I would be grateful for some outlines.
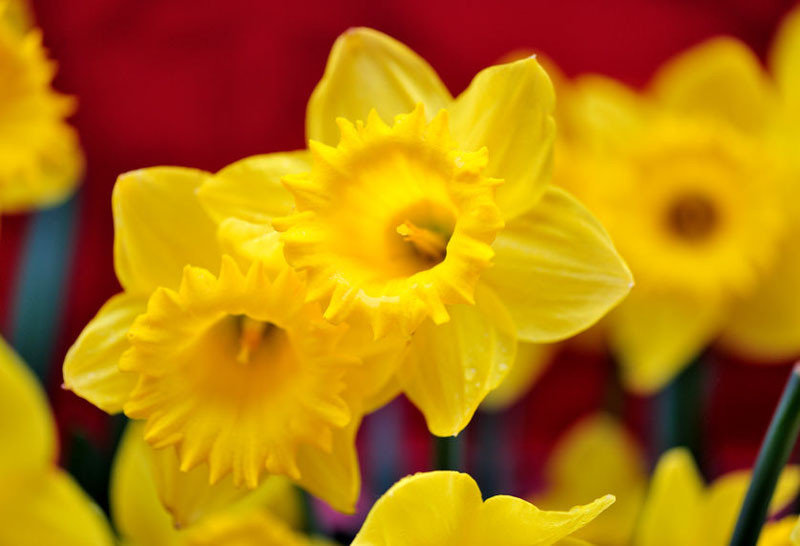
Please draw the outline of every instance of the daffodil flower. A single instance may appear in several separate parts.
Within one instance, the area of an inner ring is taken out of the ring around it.
[[[654,546],[683,545],[724,546],[729,543],[750,479],[750,471],[731,472],[706,485],[688,451],[677,447],[663,454],[649,480],[643,451],[622,425],[604,414],[584,419],[568,431],[555,447],[545,469],[547,487],[543,493],[531,497],[533,502],[545,509],[563,509],[568,503],[585,501],[594,497],[599,491],[614,494],[619,501],[591,524],[576,532],[575,536],[595,544],[627,546]],[[782,473],[770,507],[770,516],[782,512],[800,491],[800,469],[791,465]],[[763,529],[759,545],[788,544],[797,516],[790,516],[778,522],[768,522]]]
[[[278,476],[270,476],[253,492],[237,488],[230,476],[212,485],[208,484],[207,471],[198,467],[188,472],[180,472],[180,461],[172,449],[155,450],[144,441],[140,422],[128,426],[115,459],[111,480],[111,509],[114,522],[124,544],[128,546],[195,546],[221,544],[303,546],[324,543],[314,541],[297,530],[302,522],[301,501],[297,492],[288,480]]]
[[[605,495],[584,506],[577,506],[565,512],[543,511],[521,499],[500,494],[483,501],[479,487],[469,475],[456,472],[438,471],[418,474],[404,478],[391,487],[373,506],[351,546],[417,546],[421,545],[458,546],[501,544],[508,546],[544,546],[557,543],[589,523],[615,502],[613,496]]]
[[[797,254],[787,247],[797,241],[787,230],[791,217],[785,185],[789,179],[786,161],[770,136],[778,102],[773,87],[754,54],[738,41],[719,37],[691,49],[660,68],[646,92],[638,93],[606,77],[587,76],[563,85],[561,119],[566,129],[559,148],[555,180],[577,194],[604,223],[637,278],[637,288],[609,317],[606,325],[612,350],[620,364],[625,385],[636,392],[649,393],[660,389],[720,334],[754,349],[785,355],[800,350],[799,321],[779,311],[790,303],[771,308],[776,298],[768,299],[760,291],[783,293],[794,285],[771,278],[781,262],[794,260]],[[769,329],[769,338],[754,339]]]
[[[175,445],[183,472],[201,465],[211,484],[231,473],[235,484],[256,488],[264,473],[285,475],[341,511],[352,511],[361,486],[354,439],[361,417],[361,386],[372,382],[358,373],[361,354],[375,348],[361,342],[357,331],[325,322],[317,304],[305,302],[306,284],[284,261],[277,246],[276,261],[236,261],[223,253],[217,241],[216,226],[199,205],[195,193],[209,173],[183,168],[152,168],[121,175],[113,193],[115,267],[124,292],[112,298],[88,324],[66,356],[63,385],[108,412],[124,411],[128,416],[145,421],[144,436],[156,449]]]
[[[344,33],[334,45],[324,75],[308,103],[307,120],[309,151],[255,157],[204,185],[199,194],[229,243],[243,254],[258,255],[258,243],[280,235],[288,263],[309,276],[309,299],[321,302],[326,320],[370,325],[376,338],[398,336],[408,339],[407,353],[388,385],[403,392],[422,410],[432,433],[441,436],[455,435],[466,426],[482,399],[502,382],[513,362],[518,338],[530,342],[548,342],[568,337],[591,325],[628,293],[633,280],[602,226],[569,194],[548,184],[555,128],[552,117],[554,98],[551,83],[534,58],[486,69],[454,100],[429,65],[405,46],[374,30],[356,29]]]
[[[0,338],[0,447],[0,535],[0,543],[18,546],[35,546],[53,544],[68,546],[110,546],[113,542],[113,536],[101,512],[68,474],[56,466],[57,450],[57,434],[45,395],[41,390],[36,379],[7,345]]]
[[[74,109],[74,100],[54,91],[50,86],[55,71],[54,64],[48,60],[42,42],[40,30],[29,27],[27,9],[21,2],[1,0],[0,5],[0,110],[0,212],[16,212],[57,203],[70,194],[78,181],[83,168],[83,160],[76,133],[64,120]]]

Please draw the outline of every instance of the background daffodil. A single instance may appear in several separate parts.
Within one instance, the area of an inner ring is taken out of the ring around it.
[[[404,478],[392,487],[374,504],[352,546],[415,546],[426,544],[442,546],[503,544],[509,546],[553,545],[589,523],[614,502],[614,496],[605,495],[587,505],[574,507],[566,512],[553,512],[543,511],[521,499],[504,495],[494,496],[484,501],[476,483],[469,475],[456,472],[439,471],[417,474]]]
[[[660,68],[646,93],[638,93],[606,77],[588,76],[563,84],[561,119],[565,128],[557,155],[556,180],[582,198],[606,225],[637,278],[637,287],[606,323],[611,347],[622,368],[623,381],[634,391],[646,393],[660,389],[732,323],[734,328],[743,321],[772,320],[758,289],[771,284],[769,276],[783,258],[789,216],[783,191],[787,178],[786,160],[769,137],[777,103],[775,93],[757,58],[741,42],[721,37],[695,47]],[[797,327],[793,322],[773,328],[772,336],[793,335]]]
[[[202,465],[211,484],[231,473],[235,484],[256,488],[264,472],[285,475],[342,511],[352,511],[361,487],[354,439],[361,417],[360,377],[350,379],[360,362],[355,353],[373,350],[369,342],[356,348],[357,332],[346,341],[353,353],[339,343],[347,329],[324,322],[317,304],[305,302],[305,281],[284,263],[279,271],[266,261],[240,263],[222,253],[214,224],[199,205],[195,192],[208,173],[183,168],[153,168],[121,175],[114,190],[113,207],[115,222],[115,268],[125,291],[111,299],[87,326],[68,353],[64,365],[64,385],[108,412],[124,411],[128,416],[145,420],[144,437],[157,448],[175,446],[182,472]]]
[[[483,398],[502,381],[513,363],[517,338],[535,343],[563,339],[591,325],[627,294],[633,280],[600,224],[569,194],[548,184],[554,134],[552,85],[534,58],[486,69],[454,100],[429,65],[402,44],[372,29],[346,31],[335,43],[324,76],[309,100],[306,125],[311,151],[260,157],[251,162],[247,176],[220,176],[201,187],[200,196],[213,217],[228,225],[229,241],[243,252],[254,252],[258,242],[275,236],[273,226],[280,230],[288,263],[309,275],[309,297],[322,303],[327,320],[370,324],[376,337],[403,336],[409,340],[407,354],[390,383],[403,392],[422,410],[432,433],[443,436],[456,434],[465,427]]]
[[[101,512],[66,472],[56,466],[57,450],[57,436],[54,422],[45,397],[36,379],[1,338],[0,341],[0,461],[0,481],[3,485],[0,495],[0,543],[18,546],[62,545],[67,546],[104,546],[113,544],[112,534]]]
[[[64,199],[75,188],[83,168],[83,160],[76,132],[64,120],[74,109],[74,101],[50,88],[56,67],[47,57],[42,45],[41,32],[29,26],[29,14],[22,2],[8,2],[2,0],[0,7],[0,212],[15,212],[53,204]]]
[[[591,524],[576,532],[575,536],[598,545],[653,546],[681,544],[704,546],[723,546],[728,544],[750,480],[750,471],[739,471],[727,473],[706,485],[689,452],[682,448],[675,448],[662,455],[649,479],[644,453],[625,428],[611,417],[601,414],[586,418],[573,426],[555,446],[545,469],[546,490],[532,497],[532,502],[545,509],[563,509],[572,502],[581,502],[594,498],[598,491],[606,491],[616,496],[618,502]],[[796,467],[788,467],[781,476],[771,504],[770,515],[778,514],[794,500],[800,490],[800,470]],[[760,544],[790,544],[789,539],[796,517],[792,516],[780,522],[768,522],[764,527]]]

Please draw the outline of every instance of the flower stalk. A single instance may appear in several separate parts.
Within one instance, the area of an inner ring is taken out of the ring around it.
[[[751,546],[757,543],[779,475],[786,464],[796,442],[800,426],[800,361],[793,368],[758,455],[752,475],[751,481],[731,541],[731,546]]]

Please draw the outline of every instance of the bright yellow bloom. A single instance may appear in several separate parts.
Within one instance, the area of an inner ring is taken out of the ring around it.
[[[376,338],[399,337],[408,339],[407,354],[385,392],[401,389],[422,410],[432,433],[443,436],[456,434],[466,426],[478,405],[503,380],[514,360],[517,338],[531,342],[548,342],[568,337],[594,323],[629,291],[632,278],[601,226],[572,196],[548,185],[554,134],[552,85],[534,58],[486,69],[477,75],[468,89],[454,100],[428,64],[400,43],[371,29],[354,29],[341,36],[333,47],[325,74],[309,101],[307,117],[308,152],[262,156],[241,162],[236,172],[223,173],[201,189],[201,199],[220,224],[224,239],[241,254],[257,256],[259,243],[276,237],[273,226],[281,231],[287,261],[309,277],[309,298],[322,303],[326,320],[370,325]]]
[[[143,427],[139,424],[131,424],[126,431],[116,457],[112,473],[111,490],[111,508],[114,521],[124,543],[128,546],[195,546],[218,544],[296,546],[311,546],[312,540],[296,531],[301,522],[301,503],[298,493],[286,479],[275,476],[266,479],[256,491],[251,492],[235,487],[230,476],[213,485],[208,485],[207,472],[198,467],[188,472],[180,472],[178,459],[172,449],[154,450],[142,439]]]
[[[306,282],[283,261],[275,240],[274,260],[237,261],[221,252],[215,226],[196,200],[196,190],[210,174],[182,168],[152,168],[121,175],[114,189],[113,204],[115,227],[115,268],[125,291],[111,299],[88,325],[68,353],[64,366],[64,385],[108,412],[124,411],[128,416],[146,421],[144,438],[155,447],[175,446],[182,472],[200,466],[212,485],[230,473],[235,484],[256,488],[264,473],[285,475],[341,511],[353,511],[361,481],[353,439],[361,419],[361,382],[370,383],[360,372],[360,356],[376,348],[361,342],[359,331],[325,323],[318,305],[305,302]]]
[[[74,188],[84,167],[76,132],[64,120],[74,109],[73,99],[54,92],[50,85],[55,71],[54,64],[48,60],[41,42],[41,31],[28,27],[25,8],[18,2],[0,2],[0,212],[14,212],[52,204],[64,199]]]
[[[769,136],[777,102],[772,87],[757,58],[743,45],[731,39],[716,39],[691,49],[660,68],[647,92],[639,94],[607,78],[592,75],[564,85],[561,117],[566,129],[558,153],[555,179],[583,199],[605,224],[637,278],[637,287],[626,301],[610,315],[607,323],[609,339],[628,388],[645,393],[660,389],[730,324],[734,329],[743,321],[765,320],[770,310],[755,302],[755,314],[746,314],[746,306],[762,297],[757,293],[784,254],[791,254],[782,247],[787,238],[788,211],[784,192],[787,175],[786,163]],[[778,327],[770,320],[773,338],[797,332],[798,322]],[[791,340],[800,351],[800,336]]]
[[[391,487],[374,505],[353,542],[352,546],[486,546],[492,544],[502,544],[506,546],[544,546],[556,543],[589,523],[614,502],[614,496],[605,495],[584,506],[576,506],[566,512],[546,512],[521,499],[503,495],[495,496],[483,501],[478,486],[469,475],[457,472],[439,471],[417,474],[404,478]]]
[[[590,500],[600,491],[613,493],[618,499],[617,503],[590,525],[576,532],[576,536],[598,545],[641,546],[695,545],[700,546],[723,546],[728,544],[750,480],[750,471],[739,471],[726,474],[706,486],[688,451],[682,448],[671,449],[661,457],[648,484],[644,454],[641,449],[621,425],[608,416],[598,415],[586,419],[571,429],[555,448],[546,468],[548,487],[544,494],[534,497],[532,501],[546,509],[562,509],[571,502]],[[800,492],[800,469],[788,466],[780,478],[769,513],[774,514],[785,508]],[[759,544],[787,544],[792,527],[787,520],[765,525]]]
[[[18,546],[104,546],[113,544],[111,532],[100,511],[67,473],[56,466],[57,440],[55,426],[44,395],[35,378],[7,345],[0,338],[0,447],[0,543]]]

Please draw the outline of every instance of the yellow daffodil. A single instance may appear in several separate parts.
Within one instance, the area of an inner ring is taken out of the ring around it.
[[[481,405],[482,410],[494,412],[505,410],[523,397],[532,387],[554,358],[559,345],[551,344],[540,344],[519,342],[514,362],[502,383],[488,394]]]
[[[777,101],[772,87],[758,60],[744,45],[732,39],[720,38],[704,43],[675,58],[660,69],[646,93],[638,93],[610,79],[590,75],[564,85],[561,116],[565,130],[557,154],[556,181],[575,192],[605,224],[637,278],[637,286],[626,301],[608,317],[607,325],[611,347],[620,363],[627,387],[645,394],[660,389],[732,323],[767,319],[773,338],[794,333],[793,343],[799,350],[798,323],[782,324],[757,302],[760,290],[786,251],[788,213],[784,188],[788,176],[784,159],[769,138]],[[749,301],[755,314],[734,318],[745,311]]]
[[[286,479],[275,476],[266,479],[256,491],[250,492],[235,487],[230,476],[213,485],[208,485],[207,472],[198,467],[186,473],[179,470],[180,463],[172,449],[155,450],[142,439],[143,427],[139,424],[133,424],[128,427],[118,451],[112,473],[111,492],[111,504],[113,519],[124,543],[128,546],[194,546],[223,544],[252,545],[266,544],[280,546],[308,546],[317,543],[297,531],[301,521],[301,503],[298,493]]]
[[[574,426],[556,446],[546,468],[547,489],[544,493],[533,497],[533,502],[546,509],[562,509],[571,502],[591,500],[600,490],[616,495],[617,503],[590,525],[576,532],[576,536],[598,545],[666,546],[671,545],[723,546],[728,544],[750,480],[749,471],[739,471],[726,474],[706,486],[689,452],[682,448],[671,449],[661,457],[648,484],[644,453],[623,427],[610,417],[599,415],[588,418]],[[800,492],[800,468],[788,467],[781,476],[771,506],[770,514],[781,512]],[[759,544],[788,544],[795,518],[765,524]]]
[[[326,323],[317,304],[305,302],[305,280],[282,261],[240,262],[224,254],[217,242],[215,225],[198,204],[195,193],[208,173],[183,168],[152,168],[120,176],[112,197],[115,226],[115,269],[125,292],[112,298],[91,321],[70,350],[64,365],[64,385],[108,412],[120,411],[146,422],[144,436],[156,448],[175,446],[182,472],[202,465],[209,481],[214,484],[231,472],[234,484],[255,488],[264,473],[285,475],[341,511],[352,511],[361,485],[353,438],[361,419],[359,359],[355,353],[375,350],[371,345],[358,343],[359,332]]]
[[[84,167],[76,132],[64,120],[75,109],[73,100],[54,91],[50,86],[55,70],[54,64],[48,60],[42,43],[40,30],[29,27],[26,7],[20,2],[8,2],[0,0],[0,93],[0,212],[14,212],[52,204],[64,199],[74,188]]]
[[[200,190],[201,199],[220,225],[225,240],[243,254],[258,255],[259,243],[281,237],[289,264],[309,275],[309,298],[322,304],[326,320],[369,325],[377,339],[395,336],[408,339],[407,353],[385,391],[402,390],[422,410],[432,433],[445,437],[462,431],[485,396],[502,382],[514,360],[517,338],[530,342],[548,342],[568,337],[594,323],[629,291],[632,278],[600,224],[569,194],[548,184],[554,134],[552,85],[534,58],[486,69],[454,100],[430,66],[405,46],[371,29],[346,31],[335,43],[323,78],[310,99],[307,114],[308,151],[262,156],[243,162],[235,172],[223,173]]]
[[[68,474],[55,465],[57,454],[57,439],[55,427],[46,399],[35,378],[7,345],[0,338],[0,447],[0,535],[0,544],[19,546],[104,546],[113,544],[113,537],[101,512]]]
[[[454,546],[486,546],[492,544],[538,546],[554,544],[588,524],[614,502],[614,496],[605,495],[584,506],[576,506],[566,512],[553,512],[543,511],[522,499],[503,495],[494,496],[484,501],[476,483],[469,475],[456,472],[439,471],[417,474],[404,478],[391,487],[373,506],[352,546],[417,546],[421,545]]]

